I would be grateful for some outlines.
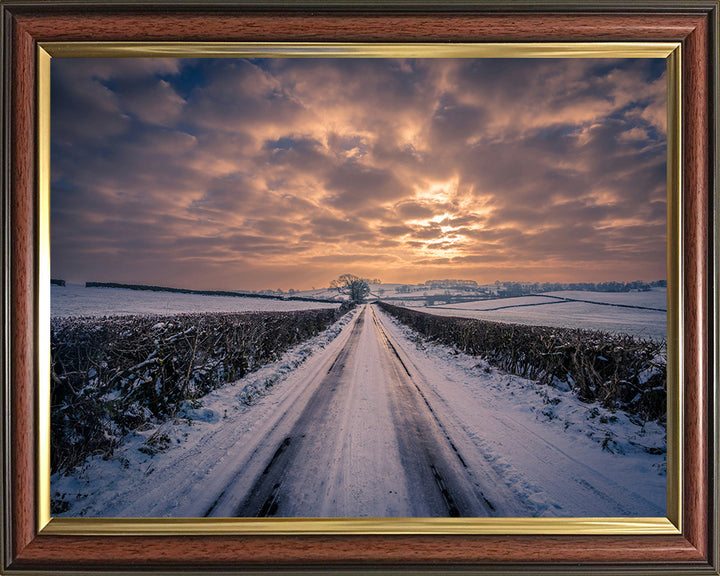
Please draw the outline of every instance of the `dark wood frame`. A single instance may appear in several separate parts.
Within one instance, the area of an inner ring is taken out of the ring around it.
[[[599,1],[587,3],[542,0],[538,2],[368,2],[214,1],[201,3],[183,1],[3,0],[0,9],[2,20],[2,251],[3,265],[2,404],[2,570],[9,574],[84,570],[231,572],[328,571],[562,573],[667,573],[718,574],[717,407],[717,156],[718,0]],[[201,536],[63,536],[38,533],[36,519],[36,344],[37,320],[36,52],[38,41],[205,41],[379,41],[388,42],[665,41],[682,43],[683,168],[684,322],[681,333],[685,358],[683,531],[680,535],[606,536],[401,535]]]

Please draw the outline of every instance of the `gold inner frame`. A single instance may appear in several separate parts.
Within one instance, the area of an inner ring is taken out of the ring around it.
[[[38,337],[37,425],[38,429],[37,466],[37,529],[43,534],[104,535],[214,535],[265,534],[278,535],[311,534],[540,534],[562,535],[677,534],[681,533],[682,505],[683,353],[680,335],[683,318],[682,289],[682,254],[681,55],[681,43],[624,42],[480,44],[276,43],[220,43],[48,42],[37,45],[37,103],[38,261],[36,293]],[[601,517],[571,518],[244,518],[231,519],[181,518],[52,518],[50,512],[50,105],[50,67],[52,57],[74,58],[169,57],[227,57],[422,58],[664,58],[666,62],[667,90],[667,253],[668,297],[667,336],[668,441],[667,448],[667,518]]]

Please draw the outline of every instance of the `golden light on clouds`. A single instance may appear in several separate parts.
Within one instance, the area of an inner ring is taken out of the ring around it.
[[[555,281],[654,280],[665,276],[665,191],[664,62],[660,60],[443,60],[327,59],[186,60],[56,59],[52,63],[52,272],[71,281],[97,280],[221,289],[304,288],[323,285],[344,272],[381,278],[389,282],[417,282],[439,277],[472,279],[482,283],[498,280]]]

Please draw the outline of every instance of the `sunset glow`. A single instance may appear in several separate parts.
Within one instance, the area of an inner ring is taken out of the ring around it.
[[[97,281],[139,283],[202,289],[305,289],[324,286],[344,272],[392,282],[413,283],[435,278],[463,278],[479,282],[653,280],[666,278],[666,93],[664,60],[512,59],[407,60],[379,59],[54,59],[52,63],[51,275],[72,282]]]

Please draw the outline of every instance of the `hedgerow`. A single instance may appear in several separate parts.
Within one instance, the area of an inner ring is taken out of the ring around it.
[[[621,408],[646,420],[664,420],[666,413],[667,386],[666,381],[666,345],[665,341],[643,340],[628,335],[614,334],[587,330],[510,324],[474,319],[433,315],[380,302],[383,309],[427,338],[456,348],[465,353],[483,358],[489,363],[510,373],[551,385],[566,384],[585,402],[599,402],[607,408]]]
[[[198,398],[225,383],[234,381],[276,359],[286,350],[324,330],[348,310],[344,308],[285,312],[190,314],[169,316],[151,315],[53,318],[51,322],[51,468],[53,472],[70,469],[92,454],[110,455],[122,436],[130,431],[176,415],[184,402]]]

